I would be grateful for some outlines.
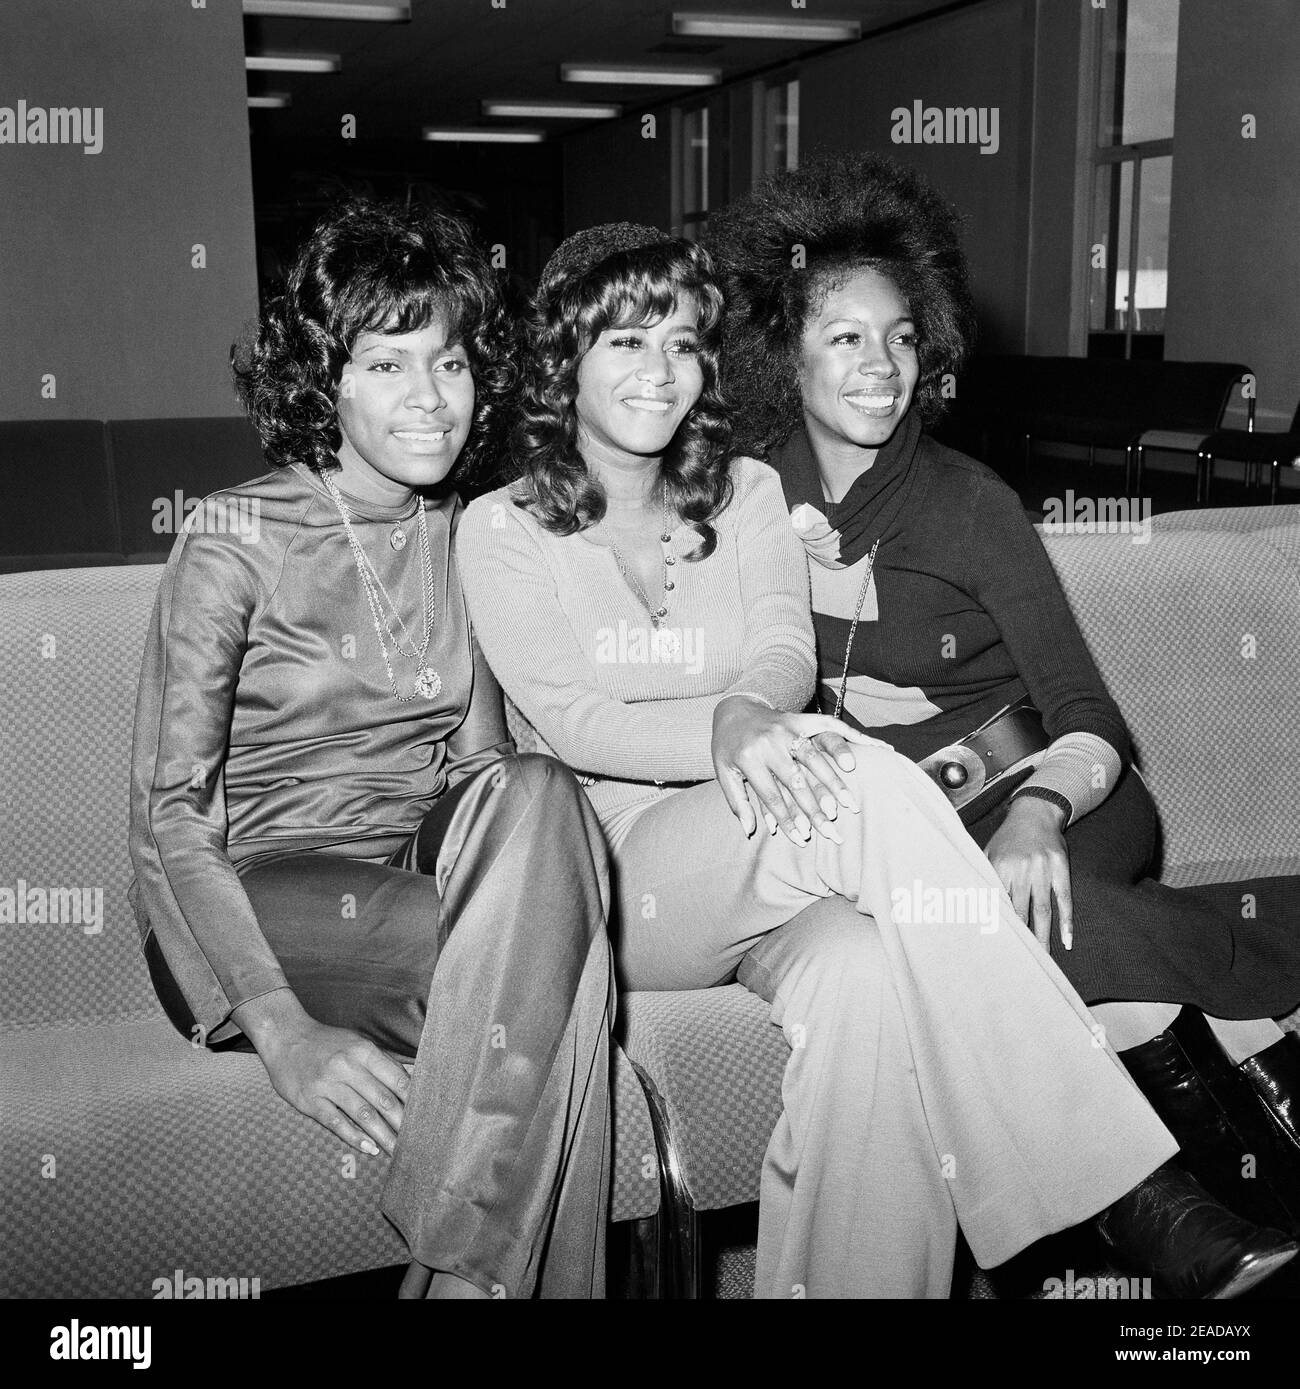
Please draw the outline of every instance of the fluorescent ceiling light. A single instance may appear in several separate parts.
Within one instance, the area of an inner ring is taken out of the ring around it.
[[[397,3],[369,3],[365,0],[340,0],[339,4],[327,0],[243,0],[243,13],[248,16],[312,19],[404,22],[411,19],[410,0],[401,0]]]
[[[542,131],[517,129],[513,130],[477,128],[426,127],[422,135],[425,140],[439,142],[501,143],[510,144],[534,144],[543,142],[545,136]]]
[[[622,115],[622,108],[619,104],[586,102],[484,100],[481,105],[484,116],[523,119],[611,119]]]
[[[861,27],[858,21],[703,14],[673,12],[672,31],[675,36],[690,37],[771,39],[795,41],[824,42],[855,40],[861,38]]]
[[[340,70],[341,62],[339,55],[323,54],[280,54],[262,53],[247,55],[245,61],[247,71],[257,71],[295,73],[332,73]]]
[[[247,99],[247,104],[250,109],[280,109],[288,107],[291,103],[291,96],[286,93],[273,93],[262,95],[250,95]]]
[[[681,68],[567,63],[561,65],[561,79],[567,82],[630,85],[685,87],[703,87],[717,85],[721,80],[721,70],[716,68]]]

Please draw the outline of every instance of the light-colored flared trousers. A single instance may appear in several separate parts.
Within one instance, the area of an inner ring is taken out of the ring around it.
[[[699,989],[730,979],[755,945],[742,981],[766,997],[792,1048],[783,1086],[785,1108],[766,1153],[762,1177],[756,1295],[762,1297],[944,1297],[949,1291],[958,1224],[981,1267],[997,1265],[1039,1238],[1081,1222],[1131,1189],[1176,1151],[1177,1144],[1137,1091],[1076,993],[1018,919],[994,871],[940,791],[907,759],[882,744],[855,747],[856,770],[846,775],[862,813],[838,812],[842,846],[816,834],[807,846],[759,830],[747,840],[715,782],[667,793],[610,826],[618,911],[616,958],[624,988]]]

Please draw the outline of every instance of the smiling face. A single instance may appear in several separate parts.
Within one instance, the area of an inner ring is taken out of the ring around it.
[[[339,381],[337,407],[342,440],[338,455],[342,467],[341,486],[355,497],[398,506],[410,498],[412,488],[432,486],[442,481],[451,470],[467,438],[473,420],[475,389],[465,347],[450,330],[445,314],[440,312],[422,329],[405,333],[360,333]]]
[[[580,431],[601,445],[643,457],[660,457],[702,393],[704,385],[698,339],[699,307],[694,295],[683,295],[664,319],[651,327],[608,328],[602,332],[578,364],[575,408]]]
[[[842,286],[832,287],[806,320],[799,351],[799,375],[805,422],[814,449],[836,455],[871,450],[866,466],[874,461],[874,452],[890,439],[911,405],[919,376],[916,330],[907,303],[888,277],[866,268],[852,275]]]

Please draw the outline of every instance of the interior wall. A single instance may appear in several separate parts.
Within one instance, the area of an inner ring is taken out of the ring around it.
[[[611,221],[639,222],[668,229],[672,221],[672,125],[670,104],[649,111],[655,121],[652,127],[644,126],[641,114],[599,124],[564,140],[564,234]],[[642,130],[653,130],[653,138],[647,138]]]
[[[94,154],[74,144],[0,143],[0,418],[139,418],[237,414],[228,365],[229,346],[258,308],[241,6],[213,0],[196,9],[192,0],[43,0],[7,26],[0,47],[0,108],[102,108],[102,149]],[[193,267],[200,244],[206,268]]]
[[[1300,106],[1300,23],[1295,0],[1251,0],[1248,6],[1226,6],[1183,0],[1180,15],[1166,353],[1167,358],[1241,361],[1252,367],[1258,378],[1257,424],[1266,430],[1288,428],[1300,394]],[[1255,138],[1243,138],[1243,120],[1255,117]]]
[[[1028,266],[1036,17],[1036,0],[991,0],[836,50],[799,64],[801,161],[820,150],[877,149],[911,164],[931,179],[962,212],[985,351],[1018,352],[1026,348],[1026,271]],[[671,165],[669,105],[656,108],[658,135],[654,142],[641,139],[639,117],[626,117],[565,140],[565,214],[567,230],[625,217],[667,227],[671,224]],[[978,144],[899,144],[892,139],[897,107],[912,111],[917,100],[925,107],[973,107],[998,112],[997,149],[985,155]],[[748,129],[738,129],[733,102],[733,186],[738,163],[748,164]],[[1068,235],[1060,252],[1068,264]]]
[[[980,324],[981,346],[989,352],[1024,351],[1025,281],[1028,245],[1030,161],[1032,151],[1034,6],[1031,0],[993,0],[847,47],[805,65],[801,77],[801,161],[819,150],[869,149],[892,155],[919,170],[961,211]],[[896,144],[891,137],[897,108],[912,111],[918,100],[925,107],[997,110],[997,151],[985,154],[977,143]]]

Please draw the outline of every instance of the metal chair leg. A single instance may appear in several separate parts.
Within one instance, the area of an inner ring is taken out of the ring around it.
[[[1213,463],[1212,455],[1198,449],[1196,464],[1195,495],[1195,505],[1199,507],[1208,503]]]
[[[660,1219],[658,1214],[634,1220],[629,1241],[627,1278],[628,1294],[633,1300],[660,1299],[662,1295],[662,1275],[660,1255]]]
[[[633,1060],[632,1065],[645,1093],[655,1142],[660,1182],[661,1207],[658,1215],[657,1296],[662,1299],[698,1300],[701,1296],[701,1246],[698,1216],[686,1185],[680,1151],[664,1100],[648,1073]]]

